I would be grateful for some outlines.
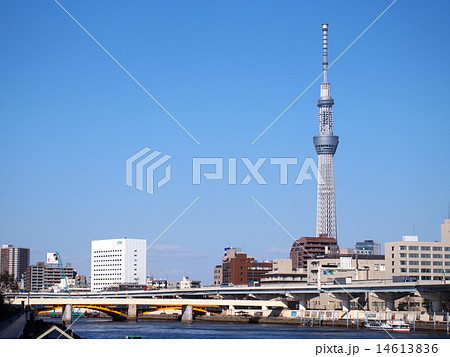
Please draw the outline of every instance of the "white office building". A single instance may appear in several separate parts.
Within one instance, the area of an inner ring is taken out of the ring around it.
[[[121,239],[95,240],[91,242],[91,291],[100,291],[112,284],[121,283],[129,283],[146,284],[146,240],[142,239],[130,239],[125,238]]]

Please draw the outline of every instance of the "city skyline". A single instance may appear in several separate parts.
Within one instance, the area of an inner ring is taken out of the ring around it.
[[[277,177],[267,170],[268,185],[231,185],[210,181],[195,187],[190,180],[192,157],[271,157],[316,158],[311,138],[317,131],[317,83],[254,144],[250,143],[321,73],[321,23],[330,23],[329,46],[332,62],[391,2],[326,2],[319,8],[314,2],[254,5],[140,3],[132,8],[124,4],[99,5],[64,1],[59,2],[195,136],[200,146],[181,130],[55,3],[2,3],[2,25],[9,36],[0,40],[7,51],[0,61],[4,69],[1,130],[2,169],[1,243],[31,248],[31,262],[41,261],[46,251],[60,251],[64,263],[71,262],[82,275],[90,276],[90,241],[125,237],[153,241],[198,196],[200,200],[148,250],[147,273],[178,280],[183,274],[212,284],[212,266],[221,259],[224,246],[239,246],[259,260],[288,257],[292,240],[250,198],[255,197],[295,238],[314,235],[316,223],[316,181],[295,186],[290,175],[289,185],[277,185]],[[354,242],[369,239],[381,242],[395,241],[415,231],[421,241],[437,241],[450,197],[448,154],[448,115],[441,104],[448,100],[447,72],[442,70],[442,61],[449,53],[448,41],[444,38],[449,3],[396,2],[328,72],[333,79],[333,90],[339,94],[334,109],[339,120],[334,126],[342,139],[335,161],[340,247],[352,247]],[[173,180],[151,196],[125,186],[125,160],[145,145],[173,156]],[[177,262],[169,268],[168,261]]]

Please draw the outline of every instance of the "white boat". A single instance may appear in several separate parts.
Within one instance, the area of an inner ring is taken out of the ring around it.
[[[374,331],[384,331],[389,330],[387,331],[392,331],[392,325],[388,324],[390,323],[385,323],[374,322],[366,324],[366,327]]]
[[[366,324],[366,327],[374,331],[385,331],[404,332],[409,332],[410,330],[409,324],[403,321],[399,320],[393,320],[382,323],[376,322]]]
[[[389,324],[391,324],[393,332],[408,332],[410,331],[410,327],[409,324],[404,321],[400,320],[393,320],[395,321],[390,321]]]

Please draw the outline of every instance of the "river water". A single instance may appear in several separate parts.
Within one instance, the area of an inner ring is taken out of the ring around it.
[[[225,323],[205,322],[196,322],[191,325],[185,325],[178,321],[160,321],[114,322],[109,320],[87,319],[79,319],[72,325],[71,329],[84,338],[91,339],[122,339],[129,335],[138,335],[148,339],[343,339],[352,338],[385,339],[391,338],[385,331],[370,331],[364,328],[359,329],[336,327],[309,327],[297,325]],[[446,333],[421,332],[399,333],[389,332],[395,338],[449,338]]]

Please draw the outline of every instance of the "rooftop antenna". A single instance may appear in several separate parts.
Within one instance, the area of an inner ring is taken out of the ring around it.
[[[322,24],[323,40],[323,65],[324,79],[324,83],[327,83],[327,78],[328,60],[327,41],[328,24],[324,24],[326,23]]]

